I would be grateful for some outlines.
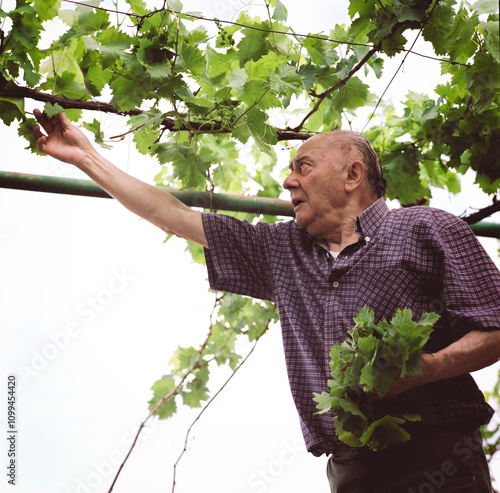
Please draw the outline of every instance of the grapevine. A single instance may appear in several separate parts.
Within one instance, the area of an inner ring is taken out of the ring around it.
[[[332,413],[337,435],[340,440],[353,447],[367,447],[374,451],[383,450],[393,444],[406,442],[412,438],[404,426],[407,422],[421,421],[421,416],[415,413],[408,412],[392,415],[385,415],[377,420],[368,392],[374,392],[380,397],[384,397],[396,379],[422,375],[421,357],[424,345],[429,339],[433,326],[440,317],[434,313],[424,313],[418,322],[412,321],[412,312],[408,309],[398,309],[390,322],[383,320],[377,325],[373,311],[365,305],[354,319],[355,325],[348,333],[345,341],[333,347],[330,353],[330,364],[332,379],[327,382],[331,392],[315,393],[314,399],[320,414],[328,412]]]

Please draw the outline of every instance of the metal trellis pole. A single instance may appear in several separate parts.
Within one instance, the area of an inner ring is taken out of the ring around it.
[[[169,192],[185,204],[191,207],[197,207],[207,209],[240,212],[278,216],[294,217],[293,208],[289,201],[279,199],[263,197],[252,197],[192,190],[178,190],[165,187],[158,187]],[[90,180],[62,178],[50,176],[35,175],[0,171],[0,188],[34,191],[83,196],[107,198],[111,198],[110,195]],[[487,237],[500,238],[500,224],[487,222],[479,222],[470,226],[476,235]]]

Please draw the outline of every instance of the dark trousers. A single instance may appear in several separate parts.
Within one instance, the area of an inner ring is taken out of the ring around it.
[[[419,433],[413,432],[411,441],[404,444],[394,445],[383,451],[373,452],[362,449],[351,449],[344,454],[330,457],[327,466],[327,473],[332,493],[491,493],[492,489],[488,466],[482,447],[482,438],[479,430],[449,429],[437,429]]]

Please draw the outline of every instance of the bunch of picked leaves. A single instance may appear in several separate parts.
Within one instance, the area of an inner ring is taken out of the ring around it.
[[[330,353],[331,359],[330,363],[332,379],[328,381],[330,392],[316,393],[314,399],[321,414],[327,412],[332,413],[337,435],[340,440],[353,447],[367,447],[374,451],[385,449],[392,444],[405,442],[410,439],[410,434],[403,428],[407,421],[420,421],[421,417],[410,410],[394,415],[386,415],[378,419],[374,416],[374,410],[367,392],[374,392],[382,398],[389,390],[396,379],[422,375],[421,357],[422,350],[432,331],[433,326],[440,317],[434,313],[424,313],[418,322],[412,321],[412,312],[408,309],[398,309],[390,322],[383,320],[377,325],[375,321],[374,312],[365,305],[354,319],[355,327],[348,332],[346,339],[342,344],[334,346]]]

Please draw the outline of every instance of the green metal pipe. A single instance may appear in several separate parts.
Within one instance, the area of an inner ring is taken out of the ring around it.
[[[220,210],[280,216],[295,216],[290,201],[263,197],[250,197],[239,195],[231,195],[192,190],[178,190],[165,187],[159,187],[173,195],[188,206],[214,210]],[[48,176],[6,172],[0,172],[0,188],[34,191],[105,198],[111,198],[111,196],[97,185],[89,180],[63,178]]]
[[[294,217],[294,212],[290,202],[284,200],[264,197],[250,197],[239,195],[231,195],[191,190],[177,190],[164,187],[159,187],[173,195],[188,206],[208,209],[280,216]],[[71,179],[48,176],[6,172],[0,172],[0,188],[34,191],[106,198],[111,198],[109,194],[91,181],[79,179]],[[500,224],[484,222],[479,222],[470,226],[477,236],[500,238]]]
[[[478,222],[470,226],[475,235],[478,236],[497,238],[500,238],[500,224],[496,223],[484,222]]]

